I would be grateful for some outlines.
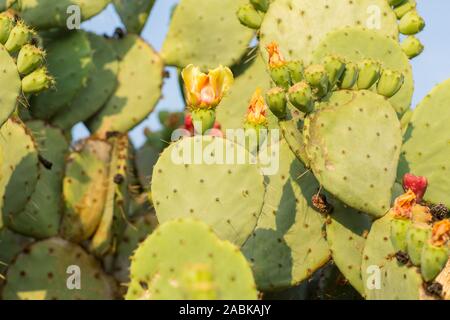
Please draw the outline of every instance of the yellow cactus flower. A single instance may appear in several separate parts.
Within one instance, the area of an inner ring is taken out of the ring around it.
[[[398,218],[402,218],[411,219],[412,215],[412,209],[413,207],[416,203],[416,196],[412,190],[408,190],[406,193],[396,198],[394,204],[394,208],[395,216]]]
[[[210,70],[208,74],[201,72],[199,68],[191,64],[182,70],[182,77],[184,82],[187,104],[191,110],[200,109],[211,109],[216,107],[220,102],[225,94],[230,88],[233,83],[234,79],[233,75],[230,69],[227,67],[220,66],[214,70]]]
[[[446,219],[445,219],[434,224],[432,231],[432,237],[431,241],[433,245],[438,246],[442,246],[446,244],[450,239],[450,220]]]
[[[265,102],[260,88],[257,88],[253,95],[248,108],[247,113],[247,117],[246,122],[256,125],[262,125],[267,123],[266,113],[268,108]]]
[[[269,66],[273,68],[282,66],[286,64],[286,62],[281,52],[280,51],[278,44],[276,42],[272,42],[266,46],[269,56]]]

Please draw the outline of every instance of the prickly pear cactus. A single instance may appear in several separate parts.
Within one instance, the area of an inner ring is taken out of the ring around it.
[[[404,140],[399,167],[398,176],[400,180],[405,173],[411,172],[417,175],[426,176],[429,181],[428,189],[425,195],[425,200],[434,203],[443,203],[450,208],[450,182],[448,178],[449,165],[448,161],[450,154],[450,146],[448,142],[450,138],[450,133],[447,127],[448,119],[450,116],[449,97],[450,79],[439,85],[426,96],[413,112],[404,136]]]
[[[84,251],[81,247],[58,238],[51,238],[28,246],[18,255],[7,271],[7,281],[2,293],[3,298],[9,300],[91,300],[105,300],[114,298],[116,289],[114,282],[103,272],[98,262]],[[70,288],[77,288],[80,290],[70,290]]]
[[[80,16],[83,21],[92,17],[100,12],[109,4],[111,0],[97,0],[93,1],[75,0],[60,0],[56,1],[50,0],[37,1],[33,0],[20,0],[15,7],[18,11],[21,17],[28,23],[40,29],[65,28],[68,26],[69,21],[77,22],[77,19],[73,21],[69,17],[75,14]]]
[[[145,25],[151,10],[156,0],[113,0],[114,5],[120,17],[126,28],[129,33],[140,34]]]
[[[238,248],[229,242],[220,240],[206,224],[192,219],[178,219],[162,225],[140,245],[132,257],[131,270],[131,280],[125,299],[134,300],[195,299],[234,299],[253,300],[257,298],[257,293],[250,268]]]
[[[365,59],[372,59],[380,62],[383,68],[398,71],[402,73],[405,79],[402,87],[390,100],[390,102],[398,114],[402,114],[409,109],[413,95],[414,85],[413,81],[412,68],[408,59],[401,48],[398,42],[376,31],[353,27],[330,32],[323,40],[314,51],[313,58],[316,63],[321,63],[326,56],[332,55],[336,55],[344,59],[347,63],[352,62],[358,64]],[[371,89],[376,92],[376,85]]]
[[[163,64],[161,58],[147,43],[137,36],[133,35],[128,35],[121,39],[113,40],[112,44],[120,60],[119,67],[119,72],[117,77],[118,83],[117,87],[114,92],[104,106],[91,118],[86,122],[91,132],[105,138],[107,131],[118,131],[124,133],[132,129],[148,116],[153,109],[160,98],[163,74]]]
[[[80,89],[77,93],[75,98],[66,106],[52,117],[51,122],[57,126],[64,129],[69,129],[78,122],[85,121],[99,111],[111,95],[116,88],[117,84],[117,76],[119,69],[119,64],[117,55],[110,42],[102,37],[88,32],[87,36],[93,53],[92,61],[93,65],[90,70],[86,86]]]
[[[319,181],[325,188],[349,206],[377,217],[383,216],[390,207],[391,191],[395,181],[397,165],[400,153],[401,143],[401,132],[400,123],[394,110],[390,104],[385,98],[369,91],[338,91],[335,99],[345,103],[335,105],[331,103],[321,108],[305,120],[304,137],[306,141],[306,150],[312,170]],[[366,137],[365,141],[360,141],[361,137]],[[358,169],[363,174],[358,174]]]
[[[152,178],[152,197],[158,219],[160,223],[177,218],[194,217],[203,221],[210,225],[220,238],[230,241],[241,246],[249,236],[254,228],[261,211],[265,189],[263,182],[263,176],[258,166],[245,162],[239,165],[228,164],[224,161],[232,161],[228,163],[237,163],[238,159],[249,159],[251,155],[244,147],[225,139],[208,136],[198,136],[191,138],[185,138],[171,145],[163,152],[154,168]],[[199,159],[194,158],[193,148],[199,148],[204,158]],[[233,159],[223,159],[225,148],[234,153]],[[216,163],[204,161],[215,161],[215,155],[220,162]]]
[[[324,233],[325,217],[313,207],[312,198],[319,190],[319,186],[311,172],[305,170],[303,166],[295,157],[284,140],[271,146],[271,150],[279,149],[279,168],[276,175],[265,177],[268,179],[262,212],[255,230],[244,245],[242,250],[252,267],[258,288],[263,291],[272,291],[287,288],[298,284],[309,277],[330,259],[330,251]]]
[[[164,60],[167,64],[176,66],[182,68],[192,63],[198,65],[203,69],[207,69],[212,68],[220,64],[230,66],[236,64],[244,55],[253,36],[253,32],[241,25],[237,19],[235,14],[239,6],[245,3],[248,0],[181,0],[175,9],[168,34],[165,40],[161,54]],[[196,21],[195,25],[191,21]]]
[[[111,145],[104,141],[92,139],[83,142],[78,151],[75,151],[68,157],[63,184],[63,196],[65,204],[65,208],[63,218],[61,224],[61,234],[64,238],[74,242],[78,242],[89,239],[93,235],[101,220],[107,195],[109,164],[111,157]]]
[[[312,2],[307,0],[274,0],[265,16],[260,29],[261,46],[265,47],[273,41],[278,43],[287,59],[294,60],[299,59],[308,64],[312,62],[312,55],[314,50],[324,38],[328,32],[348,26],[364,26],[375,30],[397,41],[398,35],[397,20],[387,1],[383,0],[363,0],[358,2],[343,0],[332,1],[322,0]],[[374,15],[380,19],[378,27],[374,25]],[[268,56],[263,51],[264,57]],[[377,12],[382,14],[377,16]]]
[[[90,72],[93,67],[92,49],[87,34],[82,31],[71,31],[68,35],[60,36],[52,39],[47,46],[47,61],[50,73],[58,80],[54,89],[35,97],[31,102],[31,113],[34,117],[39,119],[48,120],[72,101],[80,90],[87,85],[88,77]]]
[[[41,161],[39,165],[40,171],[40,175],[34,191],[23,210],[11,215],[7,222],[8,227],[22,234],[38,238],[45,238],[57,235],[61,218],[62,200],[61,202],[62,190],[62,182],[64,174],[65,160],[68,150],[68,142],[60,129],[53,127],[38,120],[35,120],[26,122],[26,125],[35,139]]]

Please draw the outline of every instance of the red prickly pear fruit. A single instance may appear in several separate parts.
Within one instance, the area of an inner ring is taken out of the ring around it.
[[[220,123],[216,121],[214,124],[213,129],[216,129],[221,130],[221,124]]]
[[[194,127],[193,123],[192,116],[191,114],[187,114],[185,117],[184,124],[183,128],[188,131],[193,135],[194,131]]]
[[[428,183],[427,178],[422,176],[416,176],[412,174],[408,173],[404,175],[403,180],[403,187],[405,191],[410,190],[412,190],[416,196],[418,203],[422,200],[425,193],[427,189]]]

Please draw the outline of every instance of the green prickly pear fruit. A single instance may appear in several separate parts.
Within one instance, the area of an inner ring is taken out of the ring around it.
[[[407,252],[407,246],[406,237],[408,229],[410,228],[412,224],[411,220],[398,218],[394,218],[391,222],[391,229],[390,238],[393,246],[397,253],[398,251]]]
[[[331,87],[335,87],[334,86],[341,78],[345,70],[345,64],[342,60],[342,59],[336,56],[330,55],[332,56],[328,56],[324,59],[323,63],[327,72],[329,80]]]
[[[314,107],[313,95],[312,90],[310,86],[305,80],[296,84],[290,88],[288,92],[289,100],[296,108],[302,112],[306,113],[310,113],[313,111]]]
[[[381,95],[386,96],[384,97],[390,98],[396,94],[401,88],[404,82],[404,75],[400,72],[386,69],[382,71],[379,81],[377,85],[377,92]]]
[[[19,22],[11,31],[11,32],[5,44],[5,48],[11,53],[15,52],[21,49],[21,47],[30,42],[32,38],[35,34],[36,33],[23,23]]]
[[[422,31],[425,26],[425,22],[423,18],[418,14],[416,10],[412,10],[404,15],[400,20],[399,25],[399,29],[400,33],[407,35],[413,35],[421,31]]]
[[[404,0],[388,0],[389,5],[392,6],[396,6],[402,3]]]
[[[404,1],[399,4],[400,5],[395,6],[394,11],[397,17],[397,19],[401,19],[404,15],[413,10],[416,8],[416,4],[415,0],[404,0]]]
[[[349,89],[353,88],[358,78],[359,70],[357,65],[351,62],[346,64],[344,73],[343,74],[341,78],[338,82],[338,86],[342,89]]]
[[[17,60],[17,65],[19,73],[23,75],[26,75],[41,67],[43,65],[45,58],[45,52],[42,50],[30,44],[25,44],[22,48],[19,53]]]
[[[268,9],[270,5],[270,0],[250,0],[250,2],[254,7],[256,9],[265,13]]]
[[[361,62],[359,68],[359,73],[357,83],[358,89],[363,90],[371,88],[379,79],[380,75],[381,67],[380,63],[371,59],[368,59]]]
[[[27,94],[38,93],[48,89],[54,85],[54,79],[49,75],[48,70],[44,67],[39,69],[26,76],[22,80],[22,88],[23,92]]]
[[[287,89],[290,85],[291,83],[290,72],[286,64],[280,66],[270,67],[270,75],[274,83],[278,86]]]
[[[406,235],[407,248],[407,252],[409,256],[412,263],[416,266],[420,266],[421,260],[422,250],[429,237],[431,231],[429,226],[425,224],[413,224],[409,229]]]
[[[216,115],[215,110],[211,109],[196,109],[191,111],[192,119],[194,127],[195,132],[199,134],[203,134],[207,131],[213,128],[215,121]]]
[[[429,241],[424,245],[421,260],[421,272],[424,279],[427,282],[432,280],[442,271],[448,260],[450,251],[449,245],[450,235],[450,220],[446,219],[438,222],[434,224]]]
[[[318,65],[312,65],[307,68],[304,75],[306,80],[310,85],[313,89],[315,95],[319,98],[323,97],[328,93],[329,85],[329,80],[327,72],[324,66],[316,64]]]
[[[401,46],[406,55],[411,59],[419,55],[423,52],[424,48],[424,46],[419,39],[414,36],[408,36],[401,44]]]
[[[289,70],[290,76],[292,83],[296,83],[301,82],[304,78],[303,74],[304,72],[304,66],[303,61],[288,61],[286,65]]]
[[[14,17],[10,14],[8,12],[4,12],[0,14],[0,42],[1,44],[5,44],[8,39],[11,32],[14,26],[15,22]]]
[[[266,94],[266,101],[272,113],[279,119],[284,119],[286,116],[287,102],[286,93],[284,89],[279,87],[277,87],[270,89]]]
[[[446,264],[449,258],[449,249],[447,246],[441,247],[437,247],[427,242],[423,248],[421,259],[421,272],[424,279],[427,282],[432,280],[442,271]]]
[[[237,16],[242,25],[252,29],[259,29],[261,25],[263,19],[261,15],[251,4],[240,6],[237,12]]]

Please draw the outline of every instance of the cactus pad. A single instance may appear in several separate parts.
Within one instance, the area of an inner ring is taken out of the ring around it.
[[[0,193],[2,217],[5,224],[9,224],[16,214],[23,210],[30,200],[38,182],[40,173],[40,169],[37,146],[32,135],[22,122],[18,119],[13,117],[8,120],[0,129],[0,150],[2,150],[2,156],[0,176]]]
[[[69,144],[63,134],[59,129],[45,124],[41,121],[35,120],[26,123],[36,141],[41,156],[52,164],[51,169],[46,168],[40,163],[40,178],[33,194],[22,211],[12,216],[8,224],[10,228],[22,234],[28,235],[37,238],[45,238],[55,236],[58,232],[62,211],[61,195],[62,193],[62,181],[64,173],[65,159]]]
[[[243,251],[252,266],[258,288],[265,291],[271,291],[286,288],[297,284],[306,279],[329,260],[330,256],[329,248],[323,232],[325,219],[312,206],[312,196],[318,191],[319,186],[312,173],[307,171],[291,151],[285,140],[279,140],[280,156],[280,166],[276,175],[267,177],[268,181],[262,212],[255,230],[243,247]],[[271,148],[279,147],[273,144]]]
[[[149,15],[152,8],[156,0],[113,0],[114,5],[120,17],[126,28],[129,33],[140,34],[144,27]]]
[[[111,154],[111,145],[103,141],[91,139],[84,142],[79,151],[72,152],[67,161],[65,176],[63,182],[63,196],[65,203],[65,209],[61,227],[61,233],[63,237],[69,240],[77,242],[90,238],[96,230],[102,217],[106,197],[108,182],[109,165]]]
[[[247,0],[181,0],[175,10],[171,23],[168,35],[164,43],[162,51],[162,57],[167,64],[182,68],[189,64],[194,64],[205,70],[214,68],[220,64],[227,66],[235,65],[245,53],[253,36],[253,31],[241,25],[236,16],[236,12],[239,7],[247,2]]]
[[[0,101],[1,105],[0,112],[0,126],[5,122],[15,109],[17,105],[17,101],[20,93],[21,93],[21,80],[15,63],[13,59],[3,45],[0,45],[0,60],[1,62],[0,67],[2,71],[0,75],[1,96]]]
[[[51,238],[34,244],[24,249],[15,260],[8,269],[6,283],[3,290],[3,298],[9,300],[74,300],[85,299],[100,300],[113,299],[115,295],[115,285],[109,277],[102,271],[101,267],[95,259],[87,254],[82,248],[58,238]],[[75,284],[76,280],[70,281],[71,274],[77,276],[68,268],[72,266],[79,267],[80,289],[70,289],[69,284]]]
[[[43,93],[32,100],[31,111],[32,115],[40,119],[48,119],[71,102],[82,88],[86,86],[89,73],[93,67],[92,60],[92,53],[90,43],[86,33],[81,31],[76,31],[64,36],[55,38],[47,45],[47,57],[48,69],[57,81],[55,89]]]
[[[111,0],[97,0],[93,1],[77,0],[60,0],[56,1],[52,0],[20,0],[19,5],[19,12],[22,18],[28,23],[40,29],[48,29],[57,27],[60,28],[65,28],[67,25],[67,21],[70,16],[67,12],[68,8],[72,5],[75,5],[80,8],[81,18],[83,21],[101,12]]]
[[[309,116],[305,121],[304,135],[306,140],[306,149],[312,170],[319,181],[327,190],[349,206],[377,217],[384,215],[390,207],[391,192],[395,179],[401,144],[401,130],[398,118],[389,102],[383,97],[368,91],[339,91],[333,94],[335,101],[347,102],[343,104],[330,103]]]
[[[286,119],[280,120],[279,122],[279,126],[284,137],[289,146],[299,160],[300,160],[307,166],[309,166],[309,161],[306,153],[304,141],[303,136],[303,123],[305,115],[301,112],[290,106],[289,105]]]
[[[288,60],[302,60],[307,64],[312,63],[312,53],[328,32],[348,26],[367,26],[373,28],[378,27],[370,23],[380,18],[378,32],[397,40],[398,32],[397,20],[386,0],[362,0],[358,1],[338,0],[333,1],[325,0],[310,1],[306,0],[274,0],[270,7],[261,26],[261,44],[263,48],[273,41],[279,44],[283,54]],[[268,56],[264,51],[264,57]]]
[[[425,176],[428,180],[428,187],[424,199],[433,203],[442,203],[450,208],[450,183],[448,178],[450,170],[449,160],[450,156],[450,134],[448,128],[448,120],[450,116],[450,80],[447,80],[431,91],[417,107],[414,111],[408,128],[405,133],[399,168],[398,180],[401,181],[405,173],[411,173],[418,175]]]
[[[173,299],[177,300],[186,299],[223,299],[256,300],[257,294],[251,270],[238,248],[227,241],[219,240],[207,225],[192,219],[178,219],[162,225],[139,246],[132,258],[131,269],[131,282],[125,298],[130,300],[137,299]]]
[[[209,224],[221,239],[226,239],[238,245],[242,245],[254,228],[261,211],[264,194],[263,175],[258,165],[249,163],[250,155],[243,147],[228,140],[207,136],[198,136],[190,138],[185,138],[178,142],[170,145],[162,154],[153,170],[152,183],[152,196],[159,222],[163,223],[169,220],[182,217],[195,217]],[[221,164],[217,163],[208,164],[210,153],[220,160],[224,154],[229,158]],[[243,164],[237,164],[238,156],[246,159]],[[203,154],[204,160],[198,161]],[[186,159],[180,158],[182,154]],[[230,159],[233,164],[228,164]]]
[[[365,291],[361,273],[361,267],[363,251],[365,246],[366,238],[371,226],[371,218],[367,215],[352,209],[346,206],[339,201],[333,201],[334,210],[330,216],[326,227],[327,239],[331,249],[332,257],[334,262],[345,277],[360,294],[364,296]]]
[[[397,42],[376,31],[353,27],[343,29],[329,33],[314,52],[314,60],[319,64],[327,55],[336,55],[344,59],[348,62],[358,63],[366,59],[372,59],[381,63],[382,68],[401,72],[405,79],[402,88],[389,100],[398,114],[402,114],[409,109],[413,94],[414,86],[411,63]]]
[[[113,45],[120,59],[118,78],[118,86],[113,94],[102,109],[91,119],[87,123],[90,131],[104,137],[107,131],[114,131],[125,132],[130,130],[147,117],[154,108],[160,97],[161,91],[163,72],[163,64],[157,53],[143,40],[137,36],[133,35],[129,35],[121,39],[114,41]]]
[[[123,284],[129,282],[129,276],[130,258],[138,247],[138,245],[144,241],[153,231],[157,225],[156,217],[152,214],[147,214],[137,218],[128,225],[127,225],[120,242],[117,248],[117,252],[114,259],[114,277]]]
[[[117,76],[119,65],[116,54],[111,45],[107,40],[100,36],[90,33],[89,32],[88,37],[93,53],[93,66],[90,72],[87,86],[83,88],[78,92],[76,97],[73,101],[54,116],[51,122],[56,125],[64,129],[69,129],[77,123],[87,119],[96,113],[104,104],[116,88],[117,84]]]
[[[378,299],[387,300],[411,300],[426,299],[427,296],[423,289],[423,282],[420,273],[417,268],[413,267],[409,268],[405,265],[401,265],[394,256],[395,250],[390,239],[390,227],[392,218],[392,214],[388,214],[373,223],[372,228],[367,238],[365,247],[363,253],[363,262],[361,267],[361,271],[365,288],[366,298],[370,300]],[[379,288],[373,288],[372,284],[377,284],[375,279],[376,273],[375,268],[379,268],[381,278]],[[375,280],[375,283],[370,282]]]

